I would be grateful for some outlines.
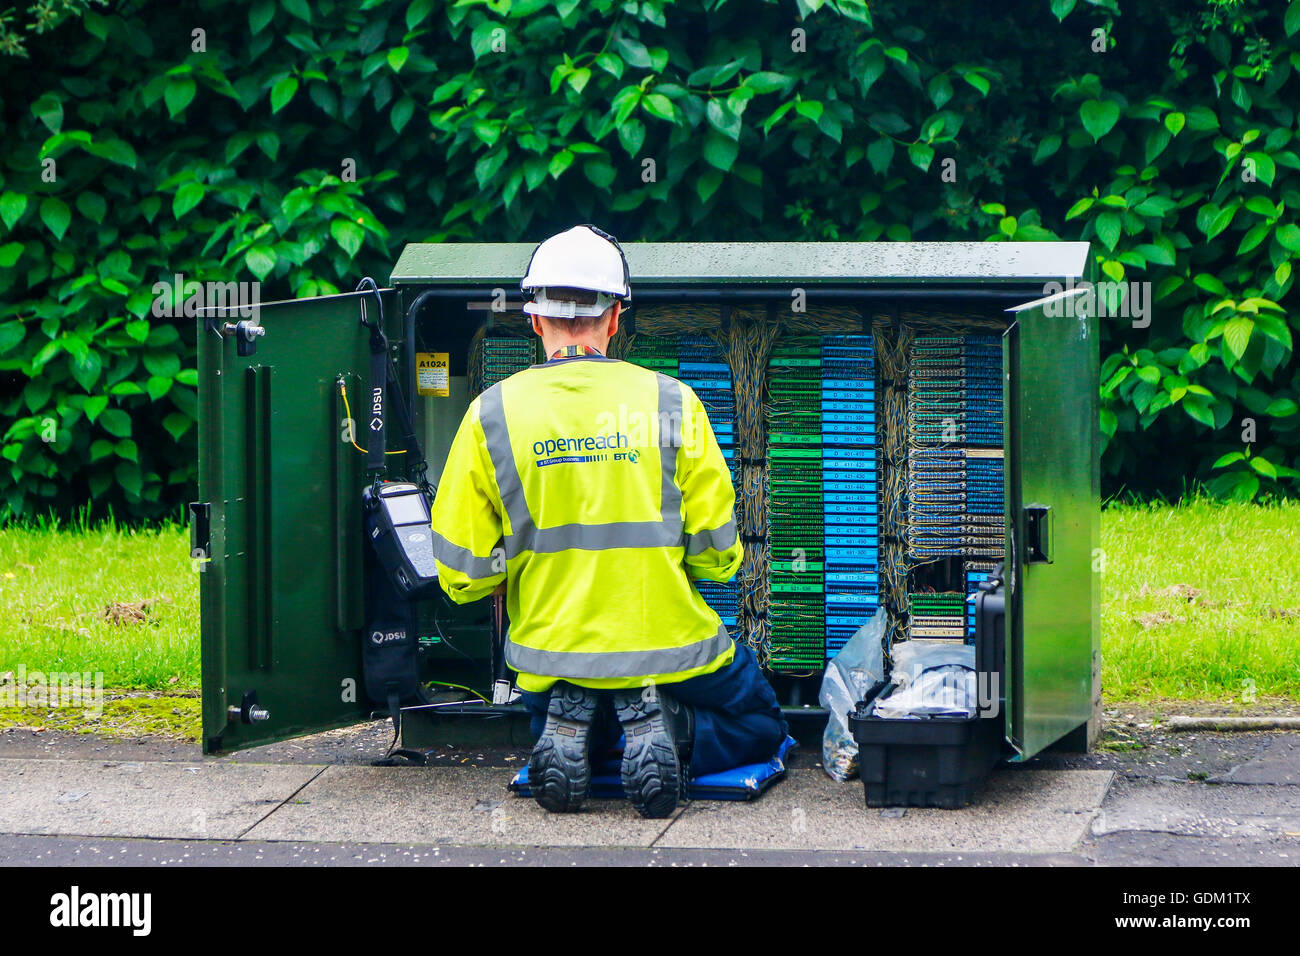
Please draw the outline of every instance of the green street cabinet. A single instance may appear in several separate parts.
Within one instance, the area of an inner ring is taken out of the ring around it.
[[[796,735],[813,744],[826,719],[815,703],[824,657],[783,666],[779,593],[787,564],[766,547],[767,444],[773,395],[781,394],[780,354],[814,354],[818,343],[871,343],[876,407],[873,494],[859,501],[864,526],[879,527],[878,550],[862,563],[895,640],[907,639],[930,595],[968,590],[961,571],[1005,560],[1007,615],[1001,678],[1006,759],[1023,760],[1052,745],[1084,750],[1095,734],[1099,695],[1099,515],[1098,332],[1088,243],[643,242],[625,244],[634,295],[610,353],[631,361],[677,347],[713,349],[735,394],[738,483],[762,490],[740,522],[750,549],[734,633],[760,650]],[[194,564],[201,574],[203,747],[209,753],[244,748],[381,717],[362,691],[361,644],[365,622],[361,493],[367,485],[365,425],[371,385],[369,324],[381,323],[435,486],[457,425],[475,393],[516,367],[540,360],[520,310],[519,283],[533,246],[522,243],[408,244],[383,289],[260,304],[251,316],[232,308],[210,308],[198,316],[200,499],[190,507]],[[937,561],[908,551],[924,528],[912,481],[923,477],[918,441],[960,446],[965,410],[924,427],[931,387],[923,381],[927,361],[974,342],[994,369],[957,368],[961,382],[982,374],[985,402],[953,406],[1000,420],[978,466],[999,477],[978,538],[953,539],[977,541],[982,565],[956,553]],[[464,689],[490,699],[493,624],[490,601],[457,607],[438,595],[420,603],[419,666],[436,702],[402,715],[407,747],[496,742],[527,745],[527,724],[518,705],[487,703]],[[414,464],[405,453],[391,455],[390,475],[409,477]]]

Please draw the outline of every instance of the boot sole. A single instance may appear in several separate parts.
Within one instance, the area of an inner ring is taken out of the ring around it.
[[[529,771],[530,788],[536,801],[549,812],[565,813],[578,811],[586,797],[590,781],[589,741],[591,725],[598,709],[599,699],[595,693],[583,688],[567,684],[553,688],[545,727],[532,752]]]
[[[617,692],[613,702],[625,735],[625,746],[621,770],[622,783],[629,801],[642,816],[648,818],[665,818],[674,811],[682,794],[684,780],[680,758],[657,698],[650,702],[644,701],[640,691]]]

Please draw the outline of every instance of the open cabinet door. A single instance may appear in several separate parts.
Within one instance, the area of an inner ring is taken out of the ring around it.
[[[207,309],[199,316],[199,502],[191,506],[192,549],[201,572],[202,712],[204,753],[235,750],[357,722],[369,714],[362,685],[360,635],[364,615],[361,492],[367,480],[365,456],[353,446],[338,382],[344,381],[353,416],[360,416],[355,442],[366,448],[369,377],[369,333],[361,324],[363,303],[372,322],[378,312],[376,296],[383,296],[390,342],[397,324],[391,289],[264,304],[250,320],[233,309]],[[237,323],[252,321],[254,336],[244,336]]]
[[[1009,737],[1020,759],[1026,759],[1073,732],[1084,732],[1092,714],[1097,574],[1093,573],[1093,550],[1097,545],[1099,420],[1098,413],[1099,350],[1096,321],[1086,289],[1074,289],[1011,309],[1015,320],[1006,333],[1006,482],[1009,600],[1007,654]]]

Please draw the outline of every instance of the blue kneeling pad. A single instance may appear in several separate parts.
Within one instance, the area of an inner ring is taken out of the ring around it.
[[[786,755],[796,746],[796,741],[788,735],[770,760],[693,778],[687,785],[687,799],[726,800],[749,800],[758,797],[784,776]],[[621,755],[616,753],[594,768],[589,792],[591,797],[599,799],[624,799],[625,795],[621,780]],[[526,765],[511,781],[508,788],[518,796],[530,797],[529,769]]]

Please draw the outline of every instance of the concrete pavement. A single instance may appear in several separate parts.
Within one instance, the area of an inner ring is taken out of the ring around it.
[[[290,865],[425,864],[687,865],[812,864],[851,865],[1069,865],[1185,862],[1293,865],[1300,861],[1300,747],[1294,734],[1156,736],[1138,753],[1051,756],[996,770],[972,807],[959,811],[867,809],[860,784],[831,782],[806,750],[795,754],[787,778],[760,799],[746,803],[693,801],[662,822],[641,820],[622,801],[590,801],[579,815],[550,815],[505,789],[527,755],[518,751],[447,752],[432,767],[371,767],[366,762],[384,751],[386,728],[378,724],[212,760],[177,742],[64,739],[20,730],[0,734],[0,863],[244,865],[261,862]]]

